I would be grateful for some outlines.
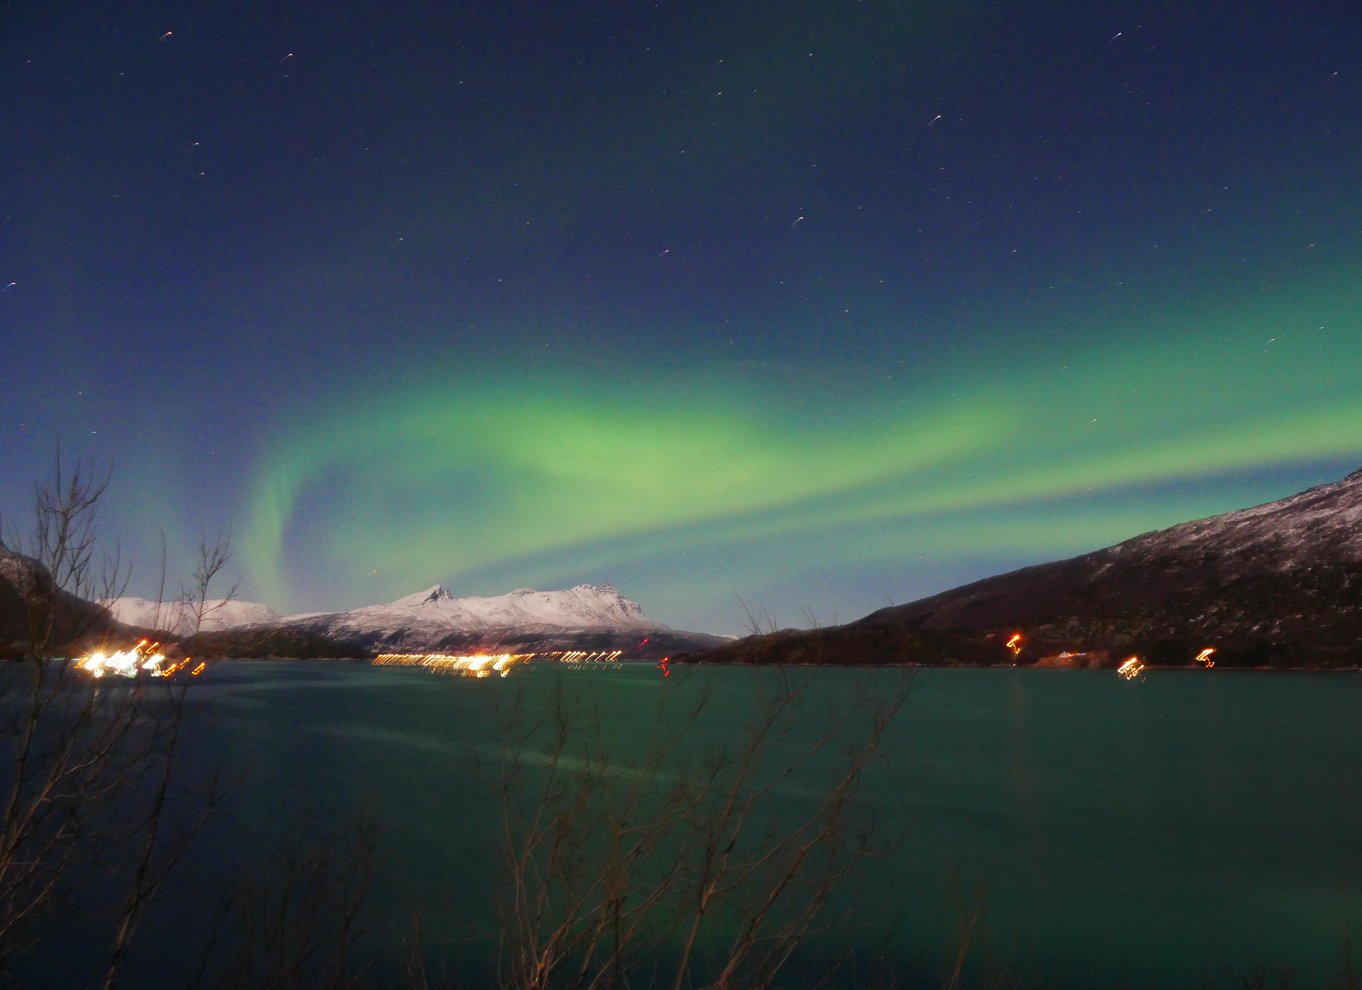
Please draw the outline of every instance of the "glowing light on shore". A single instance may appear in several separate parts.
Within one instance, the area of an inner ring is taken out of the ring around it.
[[[1127,659],[1116,669],[1119,676],[1126,680],[1134,680],[1141,677],[1145,669],[1145,665],[1141,661],[1138,656],[1132,656]]]
[[[108,676],[131,678],[139,676],[169,677],[187,668],[191,661],[189,656],[167,665],[166,657],[158,651],[159,644],[144,639],[129,649],[114,652],[94,651],[77,662],[77,667],[97,678]],[[206,663],[200,662],[189,672],[191,676],[198,676],[206,667]]]
[[[373,661],[374,665],[419,666],[435,672],[455,674],[485,679],[494,675],[506,678],[515,666],[532,662],[555,662],[576,666],[592,664],[613,664],[619,660],[624,651],[579,651],[452,655],[448,654],[379,654]]]
[[[420,666],[436,672],[461,674],[467,676],[485,678],[496,674],[503,677],[508,675],[512,666],[530,658],[534,654],[519,654],[502,653],[496,654],[455,655],[443,654],[381,654],[374,659],[374,665]]]
[[[1210,669],[1215,666],[1215,662],[1210,656],[1217,651],[1215,647],[1209,647],[1202,650],[1195,659],[1195,662],[1206,669]]]
[[[1022,650],[1023,638],[1021,632],[1015,632],[1005,644],[1015,658],[1019,656]]]

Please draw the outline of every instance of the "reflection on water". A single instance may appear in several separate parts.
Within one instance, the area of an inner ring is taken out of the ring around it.
[[[623,650],[603,651],[572,650],[547,652],[476,654],[459,655],[432,653],[410,654],[380,654],[373,660],[374,666],[413,666],[437,673],[460,675],[480,679],[496,676],[507,677],[516,666],[534,663],[551,663],[574,669],[616,665],[623,654]]]
[[[851,906],[880,905],[898,932],[889,952],[909,985],[940,973],[966,905],[985,904],[990,951],[1054,985],[1189,985],[1223,974],[1222,958],[1246,972],[1258,963],[1290,965],[1303,986],[1337,971],[1345,926],[1362,911],[1362,787],[1361,678],[1354,674],[1160,672],[1133,690],[1108,672],[1009,669],[916,671],[907,706],[882,743],[891,763],[864,796],[880,822],[902,829],[901,843],[858,882]],[[339,828],[360,807],[383,823],[375,903],[396,946],[413,910],[420,909],[431,952],[454,970],[495,922],[488,909],[502,882],[494,769],[506,752],[508,713],[548,715],[556,692],[577,692],[605,734],[621,776],[642,772],[630,756],[672,719],[686,754],[702,753],[740,735],[750,720],[755,686],[775,671],[685,667],[664,680],[653,665],[616,665],[610,677],[572,676],[551,666],[528,666],[526,676],[477,682],[420,676],[419,671],[354,663],[218,663],[190,693],[213,712],[186,758],[204,765],[225,756],[243,775],[229,806],[196,851],[189,887],[148,919],[145,945],[208,915],[202,905],[220,882],[294,830]],[[891,692],[900,671],[797,671],[825,708],[852,703],[853,691]],[[774,824],[818,798],[825,784],[815,766],[781,785]],[[175,960],[143,953],[140,973],[168,972]],[[529,746],[520,754],[529,768],[553,762],[552,752]],[[701,691],[710,699],[698,717],[690,701]]]

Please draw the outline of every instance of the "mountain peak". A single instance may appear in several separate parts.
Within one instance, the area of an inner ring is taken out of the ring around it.
[[[392,608],[412,618],[413,610],[420,620],[482,628],[506,628],[547,626],[570,628],[665,628],[647,617],[637,603],[621,595],[613,586],[581,584],[566,590],[544,591],[523,587],[500,596],[459,598],[453,595],[443,585],[435,585],[423,591],[400,598],[386,606],[379,605],[357,610],[371,619]]]
[[[582,583],[571,590],[577,591],[583,591],[596,594],[605,597],[622,597],[615,587],[610,584],[597,585],[589,583]]]
[[[421,605],[454,600],[455,596],[441,584],[436,584],[420,592],[402,597],[396,600],[392,604],[412,607]]]

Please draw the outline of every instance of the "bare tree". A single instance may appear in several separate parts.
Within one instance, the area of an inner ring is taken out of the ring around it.
[[[611,746],[592,698],[567,694],[561,680],[544,721],[522,726],[512,717],[501,794],[507,878],[501,916],[500,984],[516,988],[627,987],[631,980],[680,987],[767,987],[814,936],[847,921],[831,908],[835,893],[879,847],[872,805],[857,799],[872,767],[884,757],[879,744],[903,703],[906,687],[886,698],[863,695],[836,711],[782,671],[773,671],[746,727],[734,727],[728,742],[696,749],[687,731],[710,713],[710,693],[668,692],[666,697],[690,697],[682,712],[659,712],[652,740],[623,752]],[[812,801],[790,804],[781,789],[797,781],[817,795]]]
[[[363,985],[374,963],[361,949],[373,923],[370,907],[373,883],[374,855],[380,832],[376,819],[362,812],[329,837],[299,832],[282,840],[268,853],[257,858],[256,868],[241,874],[221,902],[212,937],[204,945],[194,985],[232,988],[291,987],[343,988]],[[411,955],[418,965],[409,971],[413,986],[421,973],[418,954]]]
[[[108,488],[110,472],[92,470],[79,462],[68,471],[57,452],[52,481],[36,485],[33,525],[28,533],[9,530],[15,546],[30,559],[18,561],[33,580],[23,597],[29,638],[22,659],[0,666],[0,970],[55,929],[76,889],[98,878],[122,883],[127,893],[110,921],[110,961],[104,985],[115,983],[136,927],[216,799],[215,786],[183,785],[175,760],[186,717],[184,687],[160,681],[111,683],[93,680],[71,659],[96,632],[106,636],[112,628],[107,611],[99,606],[119,595],[126,578],[117,556],[98,550],[97,509]]]
[[[771,634],[777,631],[779,627],[777,622],[770,614],[764,605],[758,605],[754,611],[740,595],[735,595],[744,613],[743,628],[752,636]]]
[[[224,533],[219,531],[210,542],[206,535],[201,536],[197,550],[197,561],[190,586],[182,587],[179,601],[181,606],[182,620],[187,636],[196,637],[202,630],[204,621],[236,598],[240,582],[234,583],[222,598],[210,600],[208,596],[211,586],[232,558],[231,545],[231,529]]]
[[[100,550],[98,534],[98,508],[111,480],[111,470],[94,468],[79,460],[68,470],[57,448],[51,481],[35,483],[33,516],[26,530],[10,524],[5,539],[14,550],[36,562],[35,586],[26,598],[28,637],[25,651],[36,660],[65,655],[104,618],[99,610],[86,604],[107,605],[121,594],[128,578],[117,551]]]
[[[165,684],[160,716],[146,748],[139,752],[140,786],[130,805],[129,857],[125,860],[126,891],[113,923],[113,936],[103,986],[107,990],[117,985],[137,931],[149,907],[162,894],[170,878],[217,807],[225,792],[220,769],[201,779],[184,780],[178,762],[182,736],[190,723],[186,711],[186,684]],[[139,710],[138,717],[145,722],[147,715]]]

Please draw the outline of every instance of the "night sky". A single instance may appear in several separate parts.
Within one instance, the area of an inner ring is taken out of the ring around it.
[[[164,533],[174,587],[200,534],[231,528],[241,595],[285,611],[355,608],[443,582],[457,595],[611,582],[661,621],[686,629],[740,632],[744,602],[783,625],[841,621],[1005,569],[1094,549],[1147,530],[1289,494],[1362,465],[1362,4],[1347,2],[644,2],[312,3],[0,3],[0,515],[18,524],[58,449],[113,468],[101,529],[134,567],[129,593],[155,595]]]

